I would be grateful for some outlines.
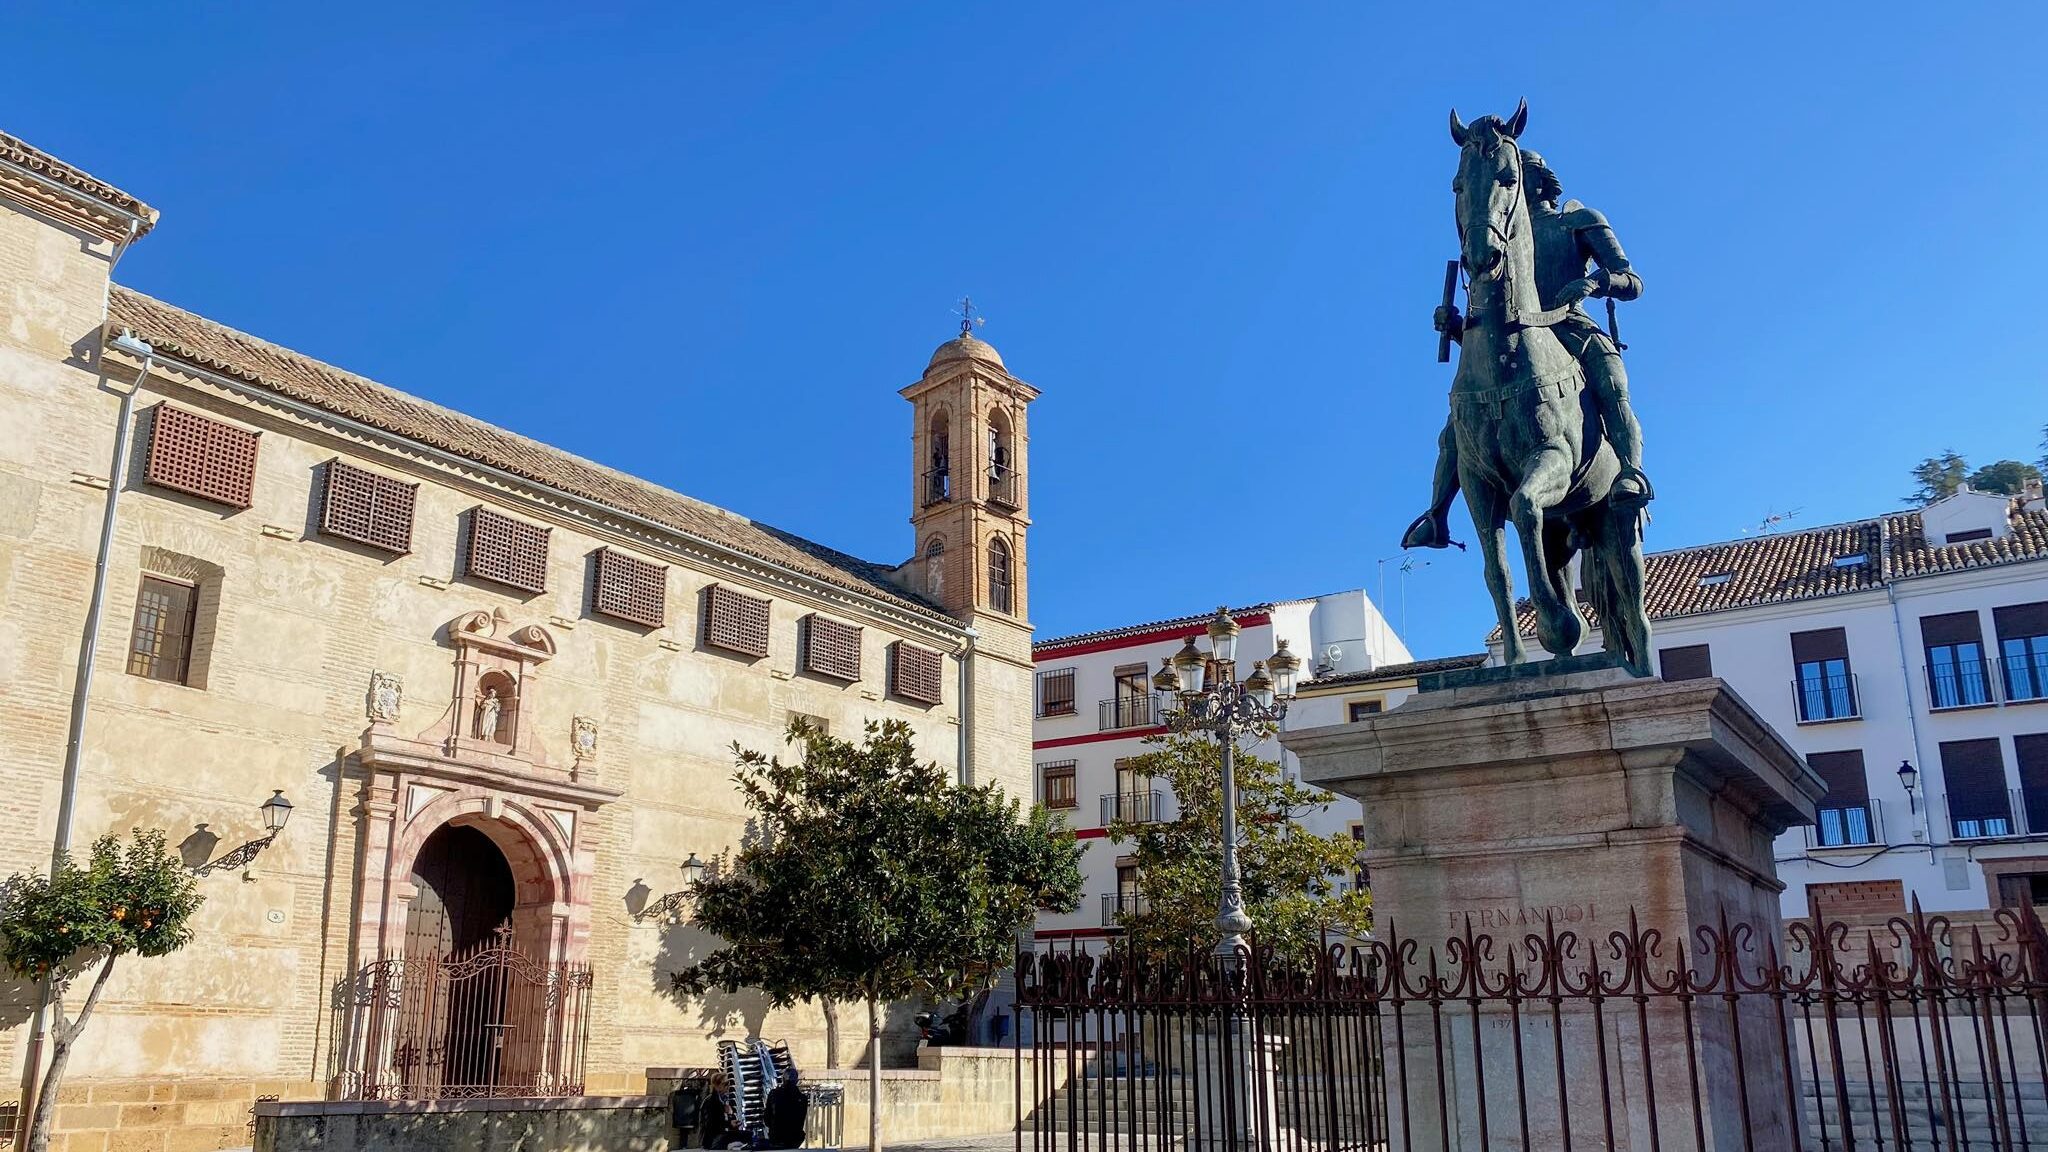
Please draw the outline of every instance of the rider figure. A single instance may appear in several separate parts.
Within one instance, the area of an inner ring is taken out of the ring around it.
[[[1618,507],[1640,507],[1655,495],[1641,468],[1641,432],[1628,398],[1626,371],[1613,341],[1578,305],[1590,296],[1631,302],[1643,288],[1604,215],[1573,200],[1557,205],[1562,185],[1538,152],[1520,150],[1535,249],[1535,277],[1543,308],[1571,307],[1551,331],[1575,357],[1596,397],[1606,436],[1622,467],[1611,496]],[[1438,442],[1440,447],[1430,509],[1409,527],[1403,547],[1445,547],[1450,541],[1446,517],[1459,485],[1454,432],[1448,420]],[[1460,341],[1465,320],[1455,307],[1438,307],[1434,327]]]

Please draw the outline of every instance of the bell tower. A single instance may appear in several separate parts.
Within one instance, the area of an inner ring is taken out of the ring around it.
[[[1039,390],[1011,375],[995,348],[972,335],[972,309],[963,302],[961,334],[937,348],[919,380],[900,392],[913,405],[911,518],[917,550],[901,572],[918,592],[976,631],[968,676],[972,729],[970,775],[980,781],[998,780],[1029,804],[1032,795],[1030,757],[1033,673],[1028,612],[1029,445],[1028,408]]]

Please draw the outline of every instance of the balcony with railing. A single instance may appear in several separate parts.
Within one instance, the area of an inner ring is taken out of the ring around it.
[[[922,505],[926,507],[950,501],[951,497],[950,480],[950,470],[942,468],[925,471],[922,475]]]
[[[1882,844],[1884,840],[1881,801],[1871,799],[1862,804],[1823,807],[1817,811],[1816,823],[1805,828],[1806,845],[1808,849],[1847,847]]]
[[[1149,900],[1144,896],[1134,893],[1104,894],[1101,898],[1101,922],[1104,927],[1118,926],[1125,917],[1141,914],[1149,909]]]
[[[2005,699],[2013,703],[2048,700],[2048,651],[2026,652],[2007,652],[2002,658]]]
[[[1988,661],[1979,657],[1974,659],[1944,660],[1924,666],[1931,711],[1943,711],[1985,707],[1997,703]]]
[[[1021,508],[1022,477],[1019,470],[1008,466],[998,465],[990,468],[988,475],[988,502],[993,505],[1011,509]]]
[[[1798,724],[1825,723],[1861,718],[1857,676],[1853,673],[1836,675],[1800,677],[1791,682]]]
[[[1101,825],[1106,826],[1112,823],[1150,823],[1167,819],[1166,795],[1161,789],[1104,794],[1099,797]]]
[[[1952,840],[1993,840],[2025,836],[2048,830],[2048,796],[2021,789],[2012,789],[1995,798],[1973,797],[1958,803],[1954,797],[1943,797],[1942,803]]]
[[[1150,694],[1142,696],[1120,696],[1099,701],[1099,732],[1154,727],[1163,722],[1160,698]]]

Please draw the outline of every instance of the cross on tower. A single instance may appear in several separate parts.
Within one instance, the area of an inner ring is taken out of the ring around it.
[[[972,306],[971,297],[963,296],[958,305],[957,313],[960,317],[960,331],[962,336],[972,335],[973,327],[987,323],[985,318],[976,314]]]

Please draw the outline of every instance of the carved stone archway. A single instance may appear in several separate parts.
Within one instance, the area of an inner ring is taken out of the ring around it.
[[[577,963],[586,959],[595,861],[589,826],[598,810],[621,794],[593,782],[595,747],[563,768],[550,763],[539,729],[538,667],[556,653],[553,637],[537,624],[497,637],[503,615],[472,611],[451,622],[445,631],[454,653],[449,699],[437,718],[411,737],[399,734],[403,701],[374,691],[396,681],[373,676],[372,722],[354,759],[364,778],[358,815],[362,836],[357,907],[356,960],[359,967],[395,956],[401,952],[408,910],[417,893],[410,877],[420,848],[432,833],[446,825],[475,827],[503,852],[515,879],[513,943],[536,962]],[[477,716],[485,687],[502,691],[501,729],[494,738],[481,734]]]

